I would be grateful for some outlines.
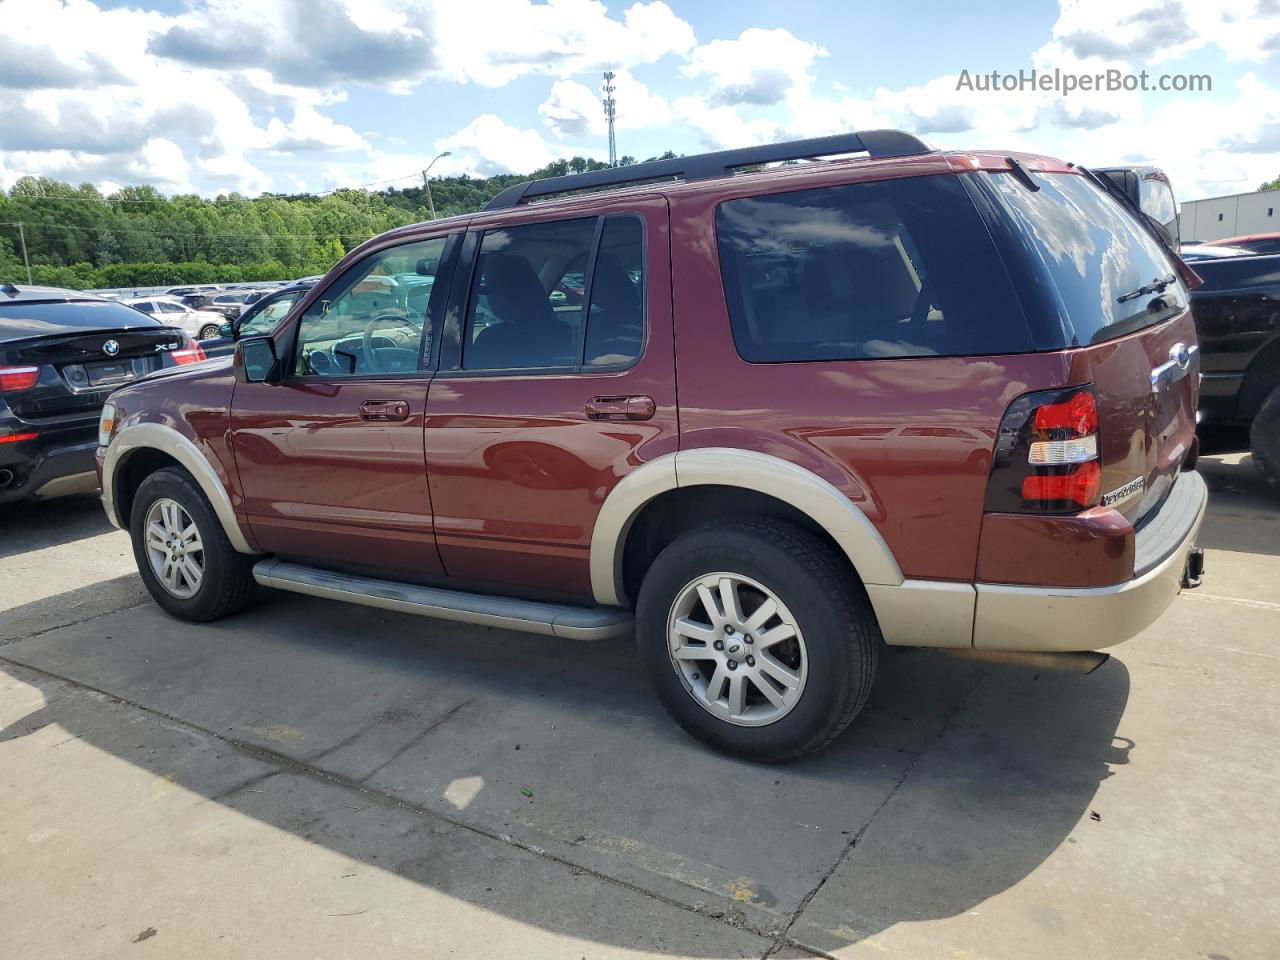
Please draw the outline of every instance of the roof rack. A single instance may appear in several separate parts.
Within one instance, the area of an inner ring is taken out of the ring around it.
[[[933,152],[931,148],[912,134],[895,130],[870,130],[647,162],[583,173],[522,182],[502,191],[486,204],[485,211],[512,208],[525,201],[556,194],[649,181],[672,180],[698,180],[728,176],[736,169],[746,166],[851,153],[866,153],[873,158],[921,155]]]

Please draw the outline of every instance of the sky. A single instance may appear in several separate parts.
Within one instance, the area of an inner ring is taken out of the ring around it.
[[[600,88],[602,70],[615,71],[618,153],[643,159],[668,150],[690,153],[872,128],[903,128],[944,149],[1023,149],[1085,164],[1154,163],[1169,171],[1180,200],[1245,192],[1280,174],[1280,0],[1021,0],[996,4],[959,4],[937,0],[810,2],[687,0],[194,0],[137,5],[100,0],[0,0],[0,187],[8,188],[22,175],[39,175],[103,188],[149,184],[166,193],[322,192],[342,187],[411,185],[439,152],[432,175],[524,173],[561,156],[608,157]],[[978,76],[1034,71],[1078,75],[1208,76],[1210,90],[982,90]]]

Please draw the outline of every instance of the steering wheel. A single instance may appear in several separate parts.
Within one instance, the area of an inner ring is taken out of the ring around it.
[[[382,314],[375,316],[367,323],[362,336],[362,350],[364,355],[371,364],[376,356],[373,341],[374,330],[380,325],[384,324],[413,328],[407,317],[395,314]]]

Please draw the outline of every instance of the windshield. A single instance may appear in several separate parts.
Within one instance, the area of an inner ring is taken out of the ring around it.
[[[1035,282],[1023,286],[1028,296],[1045,295],[1070,345],[1081,345],[1114,338],[1167,320],[1186,310],[1189,294],[1176,274],[1176,267],[1129,212],[1080,175],[1031,173],[1038,190],[1031,190],[1011,173],[991,173],[987,178],[1009,220],[1019,251],[1036,275]]]

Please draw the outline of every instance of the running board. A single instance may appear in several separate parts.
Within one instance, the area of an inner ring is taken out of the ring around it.
[[[611,607],[582,607],[547,603],[423,586],[334,572],[270,558],[259,561],[253,568],[254,580],[263,586],[406,613],[570,639],[593,640],[625,635],[633,629],[633,618],[629,610]]]

